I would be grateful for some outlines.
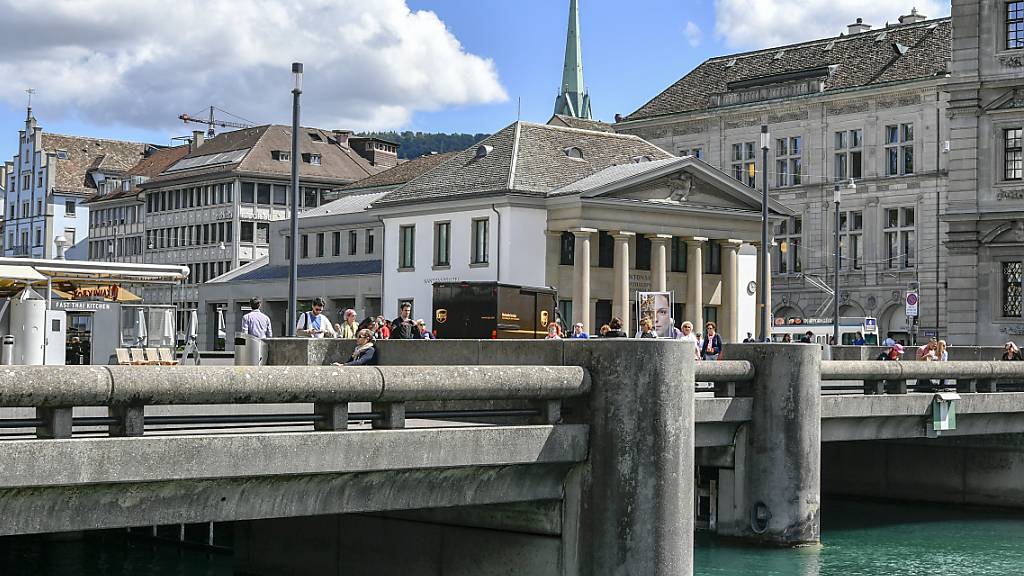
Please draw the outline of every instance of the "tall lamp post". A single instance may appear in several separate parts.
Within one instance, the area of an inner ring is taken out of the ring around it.
[[[300,102],[303,68],[303,64],[297,62],[292,64],[292,72],[294,80],[293,97],[291,158],[291,197],[290,230],[291,240],[289,248],[290,255],[289,278],[289,294],[288,311],[286,319],[286,333],[294,338],[296,322],[298,314],[297,307],[298,246],[298,214],[301,198],[299,184],[299,134]]]
[[[760,289],[760,297],[759,308],[761,332],[758,339],[762,342],[768,341],[770,334],[768,315],[769,306],[767,289],[769,272],[768,267],[769,234],[768,229],[769,225],[768,212],[769,195],[768,186],[768,154],[770,146],[770,135],[767,125],[762,125],[760,142],[762,153],[762,226],[761,253],[760,257],[761,273],[758,281]]]
[[[834,188],[835,217],[834,226],[835,233],[834,244],[835,248],[834,259],[834,282],[833,287],[834,291],[833,314],[833,345],[840,345],[839,322],[840,284],[841,250],[840,243],[840,210],[842,191],[843,187],[850,193],[856,192],[856,185],[852,177],[845,185],[836,184]]]

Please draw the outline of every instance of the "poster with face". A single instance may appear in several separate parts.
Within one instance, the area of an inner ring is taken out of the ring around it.
[[[671,336],[670,331],[672,327],[671,319],[673,299],[671,292],[637,292],[638,312],[638,324],[645,318],[650,318],[653,323],[655,332],[661,337],[667,338]]]

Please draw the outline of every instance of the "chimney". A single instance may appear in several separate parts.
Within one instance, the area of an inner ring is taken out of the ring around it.
[[[349,145],[348,141],[353,132],[350,130],[333,130],[332,132],[339,145],[343,147],[348,147]]]
[[[190,142],[190,146],[189,151],[192,152],[199,148],[204,142],[204,135],[203,131],[199,130],[194,130],[192,133],[192,138]]]
[[[857,18],[855,23],[848,25],[848,34],[851,35],[869,31],[872,26],[868,24],[864,24],[862,18]]]
[[[916,7],[912,8],[912,9],[910,14],[899,17],[899,24],[912,24],[917,23],[923,21],[927,19],[927,17],[918,13]]]

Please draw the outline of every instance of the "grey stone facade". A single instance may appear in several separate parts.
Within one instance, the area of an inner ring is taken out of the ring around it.
[[[951,151],[949,155],[949,202],[945,218],[950,230],[945,242],[949,252],[949,327],[952,344],[998,344],[1024,335],[1024,317],[1021,313],[1020,273],[1024,254],[1024,182],[1017,170],[1020,164],[1015,137],[1024,125],[1024,44],[1008,35],[1013,7],[1022,3],[991,0],[952,0],[953,38],[952,75],[948,84]]]
[[[710,60],[615,126],[618,131],[636,134],[676,154],[692,154],[760,189],[763,171],[760,126],[769,125],[771,149],[768,156],[769,190],[773,197],[799,214],[800,226],[792,218],[786,228],[774,229],[772,309],[777,321],[831,315],[829,290],[834,272],[834,186],[854,177],[857,191],[843,193],[841,207],[847,225],[843,225],[840,309],[841,315],[878,317],[880,333],[893,332],[908,343],[912,338],[903,299],[912,282],[920,284],[919,338],[931,333],[947,334],[946,253],[941,247],[946,225],[940,218],[946,200],[949,124],[946,116],[947,98],[943,91],[946,53],[924,48],[926,42],[948,43],[949,19],[894,26],[880,30]],[[712,85],[698,99],[689,85]],[[889,169],[889,151],[895,151],[896,170]],[[749,163],[755,165],[755,178],[749,177]],[[892,130],[896,131],[893,146],[888,141]],[[878,73],[861,70],[877,65]]]

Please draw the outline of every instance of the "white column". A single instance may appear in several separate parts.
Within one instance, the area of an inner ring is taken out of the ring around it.
[[[631,328],[630,319],[630,287],[629,283],[630,263],[629,241],[635,234],[631,232],[619,231],[611,234],[615,241],[614,254],[614,265],[613,282],[614,286],[613,305],[613,316],[621,320],[624,331],[628,334]]]
[[[646,235],[652,244],[651,273],[652,291],[659,292],[663,292],[667,290],[668,254],[668,243],[673,236],[661,234]]]
[[[694,330],[704,334],[703,308],[703,260],[702,253],[703,243],[708,239],[703,237],[692,237],[686,239],[687,249],[687,286],[686,317],[694,324]]]
[[[739,322],[738,299],[738,251],[742,244],[740,240],[725,240],[721,242],[722,256],[722,291],[721,302],[723,317],[721,326],[719,327],[725,341],[737,342],[741,340],[738,326]]]
[[[590,314],[590,262],[591,258],[590,247],[591,235],[598,230],[586,228],[571,229],[575,237],[574,258],[573,302],[572,317],[573,323],[583,323],[585,332],[590,332],[591,327]]]

